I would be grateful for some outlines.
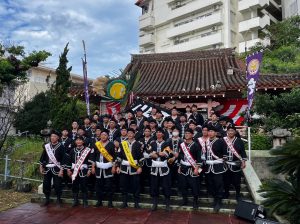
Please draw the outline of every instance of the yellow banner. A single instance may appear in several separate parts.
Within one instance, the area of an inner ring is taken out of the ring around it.
[[[131,167],[136,168],[134,169],[138,169],[140,167],[138,166],[137,166],[134,160],[132,155],[127,141],[122,141],[122,143],[121,143],[127,159]]]
[[[99,151],[103,156],[104,158],[110,162],[114,161],[113,160],[113,158],[108,152],[100,141],[99,141],[95,143],[96,146]]]

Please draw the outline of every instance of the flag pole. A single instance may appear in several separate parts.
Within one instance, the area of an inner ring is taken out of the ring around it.
[[[84,85],[85,99],[86,103],[87,115],[90,116],[90,109],[89,96],[88,85],[87,70],[87,66],[86,49],[84,40],[82,40],[84,53],[84,60],[82,57],[83,69]]]

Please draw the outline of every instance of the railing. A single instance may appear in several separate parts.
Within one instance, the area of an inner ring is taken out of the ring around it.
[[[7,154],[4,158],[0,158],[0,176],[4,177],[4,181],[6,181],[10,179],[10,178],[15,179],[21,180],[22,181],[24,180],[32,182],[42,182],[41,176],[38,171],[39,171],[39,163],[35,162],[36,163],[33,163],[29,161],[20,160],[16,160],[10,159],[8,155]],[[27,177],[28,173],[32,174],[28,176]]]

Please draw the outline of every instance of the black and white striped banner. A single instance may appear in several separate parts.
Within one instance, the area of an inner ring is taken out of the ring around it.
[[[171,113],[170,110],[161,107],[157,104],[155,104],[144,100],[138,99],[134,101],[134,102],[131,106],[131,110],[135,111],[134,112],[138,109],[141,108],[142,112],[143,110],[143,115],[148,118],[149,116],[150,118],[151,111],[153,107],[157,108],[157,109],[161,110],[162,113],[164,117],[166,117],[170,116]]]

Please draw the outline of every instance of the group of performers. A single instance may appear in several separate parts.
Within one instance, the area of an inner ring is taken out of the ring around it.
[[[213,207],[215,212],[219,211],[222,205],[222,199],[229,197],[230,185],[234,186],[236,193],[236,201],[241,199],[240,189],[242,172],[240,171],[245,167],[246,155],[243,142],[231,120],[225,117],[219,117],[217,113],[212,113],[205,122],[201,113],[197,112],[197,106],[186,106],[186,113],[179,113],[176,108],[172,108],[171,115],[165,118],[159,109],[153,108],[148,118],[143,115],[143,111],[139,109],[112,117],[108,115],[100,115],[96,113],[91,117],[86,117],[81,126],[75,120],[70,128],[66,128],[60,132],[52,131],[50,138],[50,142],[44,145],[40,161],[40,172],[44,175],[43,190],[45,197],[44,206],[49,205],[51,189],[53,184],[57,198],[57,205],[61,207],[61,199],[63,183],[70,183],[72,190],[74,207],[79,204],[78,195],[81,190],[84,208],[88,206],[88,193],[90,185],[95,190],[97,199],[97,207],[101,207],[104,194],[108,195],[108,206],[113,208],[113,195],[119,187],[123,198],[122,208],[128,207],[128,193],[133,195],[135,208],[140,208],[140,193],[148,181],[150,188],[150,194],[152,198],[152,211],[157,210],[161,186],[165,201],[165,208],[169,212],[172,185],[178,188],[182,196],[181,206],[188,205],[188,191],[190,187],[193,198],[193,208],[197,210],[201,183],[205,182],[207,192],[214,198]]]

